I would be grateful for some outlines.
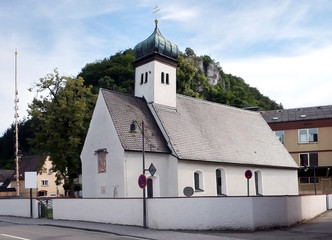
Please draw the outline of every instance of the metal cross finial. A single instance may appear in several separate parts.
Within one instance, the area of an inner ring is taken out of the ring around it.
[[[155,11],[153,12],[156,16],[156,20],[158,20],[157,17],[157,12],[161,11],[160,10],[158,6],[159,5],[155,5],[155,8],[154,6]]]

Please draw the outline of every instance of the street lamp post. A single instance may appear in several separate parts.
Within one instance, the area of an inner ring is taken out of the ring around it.
[[[136,129],[136,125],[137,125],[142,134],[142,156],[143,174],[145,174],[145,144],[144,139],[145,141],[144,134],[144,121],[141,122],[141,126],[140,127],[139,123],[135,120],[134,119],[130,126],[130,129],[129,134],[130,132],[132,136],[136,136],[137,133]],[[145,188],[141,188],[143,189],[143,228],[146,228],[146,197]]]

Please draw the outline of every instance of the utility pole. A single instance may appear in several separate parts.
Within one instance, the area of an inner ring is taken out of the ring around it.
[[[16,183],[17,187],[16,188],[16,194],[18,198],[20,195],[20,191],[19,172],[19,162],[18,135],[18,101],[19,103],[18,94],[17,73],[17,49],[15,52],[15,152],[16,170]]]

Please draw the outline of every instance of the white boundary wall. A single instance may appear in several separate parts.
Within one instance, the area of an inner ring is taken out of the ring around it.
[[[264,197],[195,197],[189,198],[161,198],[147,199],[147,224],[149,228],[162,229],[189,229],[198,230],[217,229],[250,230],[261,229],[282,226],[289,226],[293,224],[311,219],[324,212],[328,209],[332,209],[332,195],[311,195],[309,196],[286,196]],[[142,226],[143,212],[142,207],[143,203],[142,199],[53,199],[53,219],[74,220],[130,225]],[[26,217],[30,217],[30,199],[0,199],[0,215]],[[38,217],[38,201],[33,199],[33,218]]]
[[[98,222],[117,224],[130,225],[141,225],[143,216],[142,213],[143,204],[141,199],[53,199],[53,219],[76,220]]]
[[[30,199],[0,199],[0,215],[9,216],[26,217],[30,217]],[[38,218],[38,201],[34,199],[32,201],[33,214],[33,218]]]

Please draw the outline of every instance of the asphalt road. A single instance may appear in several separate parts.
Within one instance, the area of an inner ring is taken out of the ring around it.
[[[92,240],[90,239],[97,240],[140,240],[143,238],[136,238],[124,236],[115,235],[115,234],[95,232],[91,231],[87,231],[74,229],[45,226],[30,225],[26,225],[7,223],[0,222],[0,240],[51,240],[55,239],[64,240]]]

